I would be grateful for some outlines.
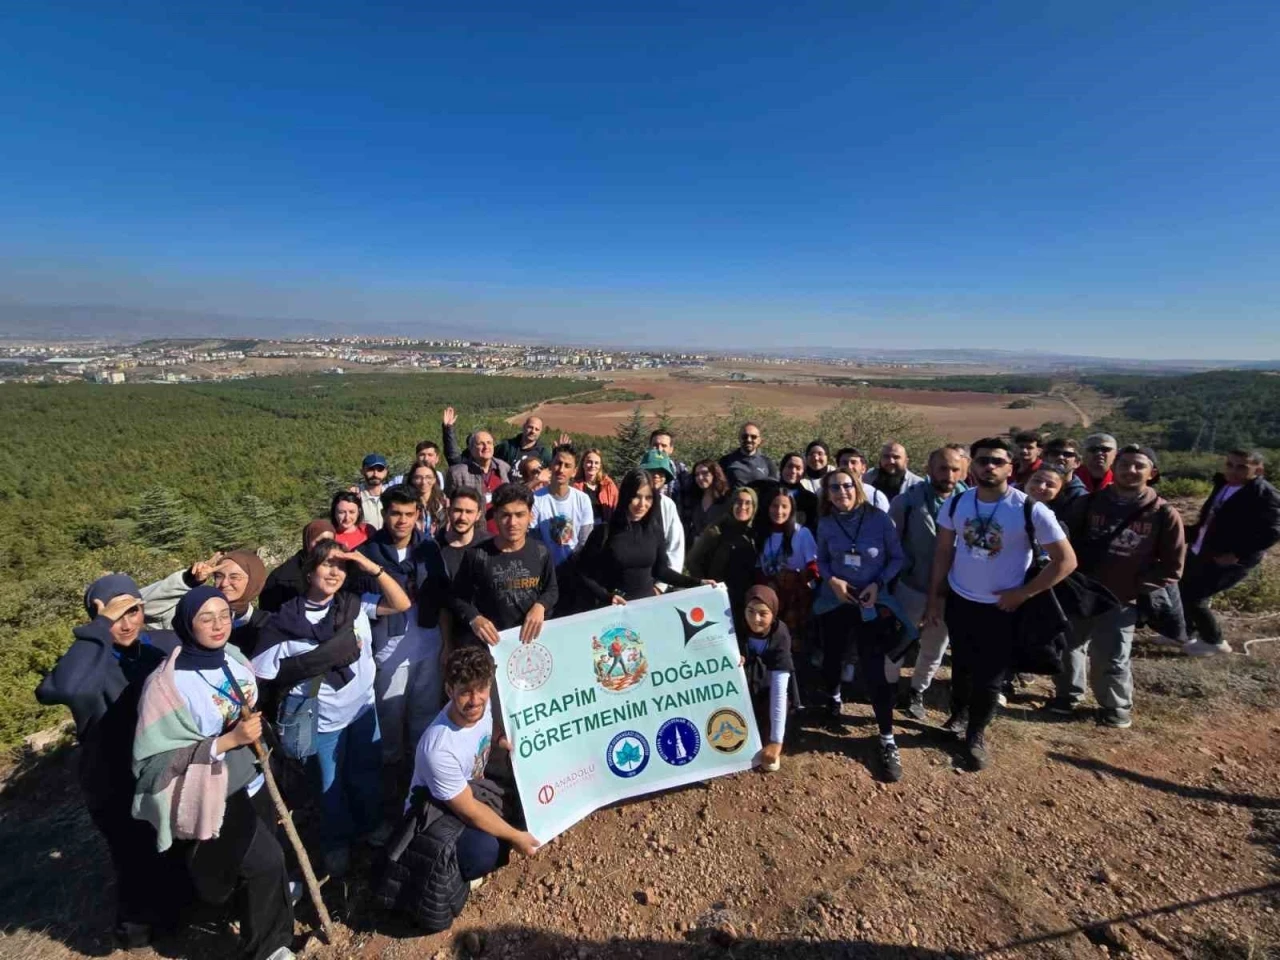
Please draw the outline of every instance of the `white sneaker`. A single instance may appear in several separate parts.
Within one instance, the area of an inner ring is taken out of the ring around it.
[[[1007,707],[1007,698],[1004,693],[998,693],[996,699],[997,705],[1002,708]]]
[[[295,960],[296,954],[287,947],[281,947],[272,953],[266,960]]]
[[[1220,644],[1212,644],[1198,639],[1189,642],[1183,646],[1183,653],[1188,656],[1195,657],[1205,657],[1232,653],[1229,643],[1225,641]]]
[[[473,892],[480,888],[485,882],[485,877],[481,876],[474,879],[469,883],[469,889]]]
[[[305,891],[304,885],[301,881],[291,880],[288,885],[289,887],[289,896],[291,905],[296,906],[300,901]]]

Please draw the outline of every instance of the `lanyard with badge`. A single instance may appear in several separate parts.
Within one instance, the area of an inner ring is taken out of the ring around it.
[[[991,550],[990,537],[990,530],[1002,501],[998,499],[990,512],[984,519],[980,510],[980,500],[975,490],[974,503],[974,515],[975,535],[970,546],[970,554],[975,559],[984,561],[989,560],[996,551]]]
[[[851,534],[839,514],[831,514],[839,527],[851,541],[850,547],[843,557],[843,565],[854,570],[861,570],[862,558],[857,546],[857,542],[866,513],[867,507],[865,503],[858,508],[858,520],[857,525]]]

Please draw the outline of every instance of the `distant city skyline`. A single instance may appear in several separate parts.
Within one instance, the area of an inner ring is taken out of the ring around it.
[[[922,7],[815,2],[765,4],[351,7],[341,3],[106,6],[74,0],[15,9],[0,36],[0,137],[5,157],[0,229],[0,335],[21,335],[22,311],[73,307],[196,315],[177,335],[298,333],[254,323],[309,324],[319,332],[402,333],[419,328],[486,338],[724,350],[991,348],[1155,360],[1280,357],[1280,132],[1272,116],[1280,91],[1280,4],[1260,2],[1117,5],[1101,2]],[[199,315],[216,315],[234,330],[201,331]]]

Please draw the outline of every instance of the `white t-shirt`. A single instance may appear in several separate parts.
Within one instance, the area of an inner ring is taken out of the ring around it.
[[[887,496],[881,491],[872,485],[864,482],[863,487],[866,496],[871,505],[887,513],[890,508],[890,502]]]
[[[483,776],[490,752],[493,726],[491,700],[481,720],[470,727],[459,727],[449,716],[450,704],[446,705],[423,734],[416,748],[414,770],[410,788],[410,795],[416,787],[426,786],[437,801],[446,802],[458,796],[470,782]]]
[[[1225,503],[1241,489],[1242,485],[1225,485],[1209,506],[1208,514],[1199,525],[1199,531],[1195,542],[1190,548],[1192,553],[1198,555],[1203,546],[1204,540],[1217,513]]]
[[[594,516],[590,499],[583,491],[570,487],[563,499],[554,497],[548,488],[535,493],[533,516],[538,535],[550,550],[553,562],[557,567],[583,547],[593,528]]]
[[[364,594],[361,609],[353,625],[360,647],[359,659],[351,666],[354,676],[341,688],[335,689],[326,681],[321,683],[318,693],[319,709],[318,732],[326,733],[344,729],[368,706],[374,704],[374,679],[375,673],[369,617],[376,611],[378,595]],[[253,667],[259,677],[267,681],[277,676],[281,660],[313,651],[317,645],[310,640],[298,638],[268,647],[252,659]],[[328,605],[305,611],[308,621],[316,624],[328,614]],[[290,693],[304,696],[311,681],[305,680],[294,686]]]
[[[237,693],[221,668],[206,670],[174,670],[175,685],[183,698],[201,735],[207,737],[221,736],[240,715],[240,705]],[[257,705],[258,691],[254,673],[228,655],[225,662],[236,682],[251,706]],[[247,787],[250,797],[264,785],[264,775],[260,774]],[[212,759],[221,760],[223,755],[216,754]]]
[[[1032,547],[1025,532],[1024,505],[1028,497],[1022,491],[1011,489],[997,502],[985,503],[977,500],[976,489],[964,493],[944,504],[937,517],[938,528],[956,531],[955,558],[948,576],[949,585],[958,595],[977,603],[994,604],[997,600],[996,592],[1021,586],[1032,560]],[[1031,513],[1032,527],[1041,546],[1066,539],[1066,535],[1051,512],[1044,504],[1035,503]],[[954,517],[950,509],[955,505]]]

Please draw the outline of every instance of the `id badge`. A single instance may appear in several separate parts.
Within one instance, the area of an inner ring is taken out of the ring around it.
[[[861,565],[861,557],[859,553],[855,551],[851,551],[845,554],[844,561],[845,565],[852,569],[860,569]]]

